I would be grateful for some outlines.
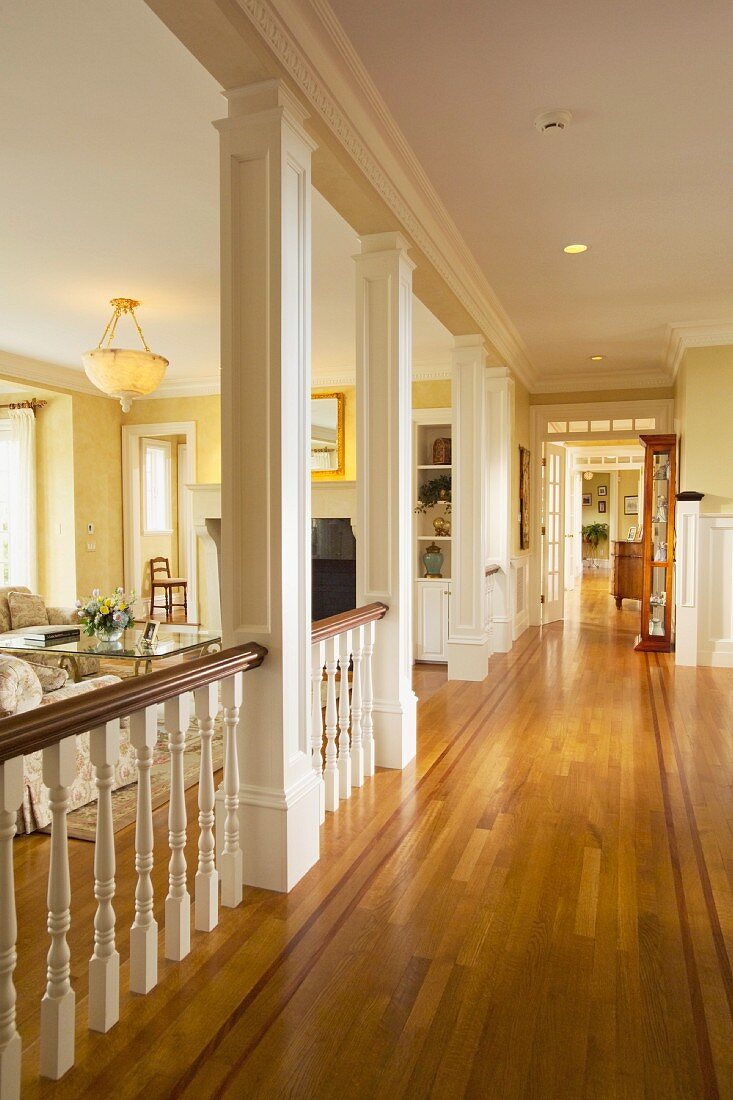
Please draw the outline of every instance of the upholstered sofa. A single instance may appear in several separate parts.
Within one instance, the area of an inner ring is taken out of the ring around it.
[[[51,711],[53,703],[118,682],[119,677],[108,675],[98,676],[79,683],[70,683],[66,670],[33,664],[28,661],[5,653],[0,653],[0,740],[2,736],[3,719],[39,707],[49,707],[49,721],[53,720]],[[48,792],[42,780],[42,751],[24,757],[24,789],[23,802],[18,818],[18,831],[29,833],[48,826],[51,819]],[[72,810],[96,800],[97,795],[89,752],[89,733],[77,737],[77,775],[70,792],[69,810]],[[115,769],[113,790],[131,783],[136,779],[135,755],[126,727],[121,734],[120,757]]]
[[[45,607],[41,600],[37,615],[29,615],[25,611],[22,620],[11,606],[10,596],[16,592],[28,598],[28,602],[33,598],[28,587],[16,586],[0,587],[0,635],[23,635],[33,626],[58,626],[79,625],[76,608]],[[100,668],[100,663],[97,657],[76,657],[75,663],[82,677],[98,675]],[[30,651],[23,655],[23,659],[34,664],[52,667],[58,666],[59,660],[58,655]],[[29,622],[28,618],[35,618],[37,622]],[[0,652],[2,649],[2,641],[0,637]],[[45,614],[45,621],[41,620]],[[39,597],[34,598],[39,601]]]

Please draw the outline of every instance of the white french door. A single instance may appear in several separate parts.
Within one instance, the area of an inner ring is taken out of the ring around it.
[[[565,554],[564,540],[565,510],[565,450],[562,445],[545,443],[545,463],[543,467],[543,529],[542,552],[542,623],[546,624],[562,619],[564,614],[564,576]]]

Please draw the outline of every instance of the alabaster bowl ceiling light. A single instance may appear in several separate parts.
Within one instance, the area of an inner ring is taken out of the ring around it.
[[[164,376],[169,360],[150,351],[134,312],[140,303],[130,298],[113,298],[110,302],[113,308],[113,313],[103,333],[97,348],[83,355],[82,360],[87,377],[102,392],[118,399],[124,412],[129,412],[132,400],[150,394],[159,386]],[[111,347],[120,316],[128,312],[133,319],[144,350]]]

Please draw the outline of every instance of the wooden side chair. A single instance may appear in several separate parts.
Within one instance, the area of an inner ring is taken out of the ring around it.
[[[174,607],[183,607],[185,616],[187,620],[187,579],[171,576],[169,560],[167,557],[159,556],[150,559],[150,577],[151,593],[150,614],[152,618],[156,607],[156,590],[162,590],[165,601],[166,620],[171,618]],[[175,589],[182,590],[183,602],[173,604],[173,593]]]

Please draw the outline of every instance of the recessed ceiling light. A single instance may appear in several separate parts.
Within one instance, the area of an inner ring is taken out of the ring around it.
[[[585,244],[574,243],[564,246],[563,251],[567,254],[578,254],[586,252],[589,246]]]
[[[590,357],[591,362],[592,361],[600,361],[602,360],[606,357],[602,355],[594,355]]]

